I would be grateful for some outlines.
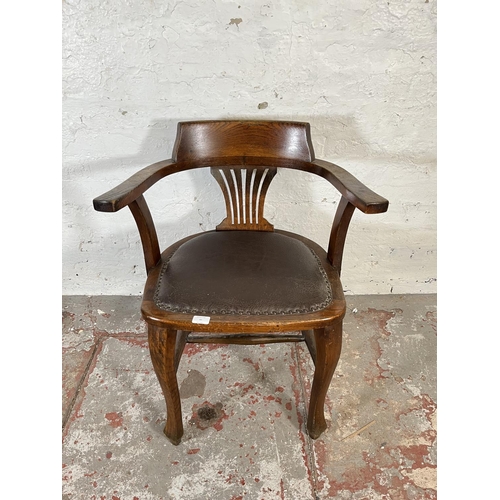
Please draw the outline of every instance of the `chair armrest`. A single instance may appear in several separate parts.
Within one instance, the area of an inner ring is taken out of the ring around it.
[[[363,184],[351,174],[339,166],[324,160],[315,159],[311,165],[319,166],[321,170],[317,173],[326,179],[339,190],[339,191],[350,203],[363,212],[369,214],[386,212],[389,204],[388,200],[375,193]]]
[[[107,192],[97,197],[93,201],[93,205],[95,210],[103,212],[115,212],[128,205],[134,201],[159,180],[166,176],[185,169],[180,167],[170,159],[167,159],[150,165],[142,169],[114,188]]]

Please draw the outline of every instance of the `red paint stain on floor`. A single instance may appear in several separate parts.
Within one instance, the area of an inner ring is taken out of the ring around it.
[[[388,321],[396,316],[396,312],[401,310],[388,311],[369,308],[367,310],[358,313],[358,320],[362,324],[369,324],[373,325],[374,321],[377,325],[377,333],[370,337],[369,342],[371,349],[373,353],[373,357],[370,361],[371,367],[365,370],[364,379],[369,385],[373,385],[377,381],[387,378],[385,371],[379,364],[379,361],[383,353],[382,348],[379,341],[385,337],[389,337],[391,333],[388,329]]]
[[[111,413],[106,413],[105,417],[110,423],[110,424],[113,428],[117,428],[122,426],[123,422],[122,414],[120,411],[119,413],[115,412],[109,412]]]
[[[426,320],[430,323],[431,327],[436,334],[437,336],[437,320],[435,312],[431,311],[428,311],[425,316]]]
[[[436,490],[429,488],[421,488],[414,483],[409,476],[402,475],[401,472],[424,468],[435,468],[430,462],[430,447],[425,445],[411,445],[413,446],[386,447],[374,453],[363,452],[363,458],[365,465],[361,467],[346,467],[340,478],[329,478],[328,498],[337,498],[349,492],[353,495],[367,488],[371,489],[373,493],[378,494],[383,498],[399,500],[419,499],[426,500],[436,499]],[[326,461],[331,459],[328,455],[324,442],[319,440],[314,443],[318,469],[323,477],[327,476],[324,472]],[[325,480],[318,480],[316,484],[317,490],[322,490],[325,486]],[[409,467],[401,462],[401,457],[413,463]]]
[[[148,345],[149,346],[147,337],[140,336],[131,337],[129,333],[125,333],[121,334],[113,335],[113,337],[117,338],[121,341],[125,341],[127,343],[132,346],[135,346],[143,348],[148,348]]]
[[[299,409],[301,398],[299,376],[297,367],[298,361],[297,355],[295,355],[296,361],[288,366],[293,379],[292,390],[295,403],[296,413],[299,429],[298,433],[301,444],[301,452],[303,460],[303,464],[307,471],[307,477],[311,483],[313,480],[313,474],[309,462],[305,432],[305,424],[303,416]]]
[[[316,465],[320,471],[323,471],[328,460],[325,442],[319,439],[314,442],[314,450],[316,462]],[[324,489],[326,481],[321,479],[317,478],[316,489],[321,492]]]
[[[233,384],[236,387],[241,388],[241,395],[245,395],[249,392],[253,390],[255,388],[253,384],[248,384],[240,382],[237,382]],[[231,394],[234,395],[234,393]]]
[[[403,415],[408,415],[413,412],[421,410],[424,414],[429,423],[432,424],[432,415],[436,412],[437,406],[436,402],[427,394],[422,394],[419,396],[414,396],[413,398],[409,399],[407,404],[408,408],[403,411],[397,413],[396,417],[399,421]]]
[[[194,355],[204,352],[208,352],[223,348],[225,346],[222,344],[198,343],[187,343],[184,349],[183,354],[188,357],[192,357]]]
[[[253,362],[251,358],[245,358],[241,361],[248,363],[252,365],[256,371],[259,371],[259,366],[258,362]]]

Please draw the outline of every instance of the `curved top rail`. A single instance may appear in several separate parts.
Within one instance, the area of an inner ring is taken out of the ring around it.
[[[348,201],[365,213],[382,213],[388,209],[388,201],[368,188],[351,174],[339,166],[324,160],[315,159],[310,134],[310,124],[301,122],[271,121],[227,121],[196,121],[179,123],[172,159],[156,163],[141,170],[112,190],[94,199],[94,209],[101,211],[117,211],[135,200],[157,181],[164,177],[181,171],[203,167],[232,168],[236,169],[253,167],[298,169],[321,176],[333,184]]]
[[[182,122],[178,123],[177,137],[174,145],[172,157],[173,161],[179,162],[211,163],[214,158],[237,157],[253,157],[296,160],[310,162],[315,160],[310,133],[310,124],[302,122],[270,121],[245,121],[227,120],[225,121],[202,121]]]

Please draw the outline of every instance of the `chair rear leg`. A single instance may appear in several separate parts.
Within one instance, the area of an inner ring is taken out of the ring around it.
[[[180,345],[179,341],[185,343],[185,338],[178,338],[178,336],[182,336],[182,332],[172,329],[162,328],[149,324],[148,326],[149,348],[152,361],[154,368],[165,398],[167,410],[167,420],[164,433],[171,442],[175,445],[179,445],[183,433],[182,416],[179,392],[176,373],[177,369]]]
[[[338,319],[331,327],[315,329],[314,334],[315,353],[316,357],[315,362],[315,369],[310,399],[307,424],[308,433],[312,439],[316,439],[326,430],[327,426],[324,415],[324,405],[327,392],[341,353],[342,335],[342,319]]]

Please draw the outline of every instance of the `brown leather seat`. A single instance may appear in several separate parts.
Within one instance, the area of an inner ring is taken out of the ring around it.
[[[198,315],[228,314],[247,315],[275,315],[307,313],[323,309],[332,302],[332,290],[327,276],[316,254],[302,242],[288,236],[273,232],[241,231],[221,231],[204,233],[184,243],[167,257],[160,273],[154,297],[155,305],[163,310]]]

